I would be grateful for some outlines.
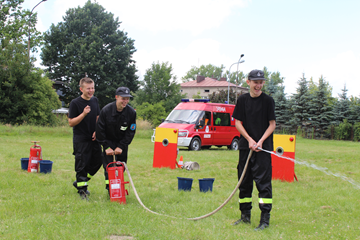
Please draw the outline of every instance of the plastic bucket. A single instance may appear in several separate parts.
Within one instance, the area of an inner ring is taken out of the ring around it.
[[[177,177],[178,179],[178,190],[181,191],[179,190],[187,191],[191,191],[192,184],[193,180],[192,178],[185,178]]]
[[[213,178],[205,178],[201,179],[197,179],[199,180],[199,187],[201,192],[205,192],[210,191],[212,192],[213,187],[213,183],[215,179]]]
[[[51,173],[52,167],[53,162],[49,160],[41,160],[40,162],[39,160],[40,169],[40,173]]]
[[[22,158],[20,159],[21,161],[21,166],[22,170],[26,170],[26,172],[28,168],[28,164],[29,158]]]

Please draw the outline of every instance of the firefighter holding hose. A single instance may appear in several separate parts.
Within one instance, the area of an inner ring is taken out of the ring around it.
[[[251,150],[253,150],[244,178],[239,188],[239,206],[241,213],[241,218],[232,224],[246,223],[250,224],[251,220],[253,182],[254,180],[259,193],[259,207],[261,211],[260,223],[255,230],[262,230],[269,227],[270,219],[270,212],[272,208],[272,185],[271,183],[272,175],[271,154],[259,150],[258,147],[271,151],[273,150],[273,132],[276,126],[275,109],[275,104],[273,98],[262,92],[262,88],[265,82],[264,72],[260,70],[252,70],[248,75],[247,83],[250,89],[249,93],[241,95],[238,99],[232,116],[236,119],[235,125],[240,134],[239,147],[238,178],[239,180],[243,171],[248,156]]]
[[[103,165],[104,170],[108,164],[113,161],[113,158],[115,154],[116,161],[119,161],[127,163],[128,146],[132,141],[136,131],[136,111],[132,107],[128,105],[130,97],[131,97],[129,88],[125,87],[120,87],[116,89],[115,97],[116,101],[109,103],[101,110],[98,122],[97,121],[96,132],[97,138],[103,148]],[[105,179],[106,188],[109,192],[109,182],[108,175],[105,169]]]

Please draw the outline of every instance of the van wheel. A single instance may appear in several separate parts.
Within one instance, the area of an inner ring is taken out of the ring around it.
[[[198,137],[194,137],[191,141],[189,147],[190,150],[199,151],[201,148],[201,141]]]
[[[239,146],[237,145],[239,144],[238,141],[240,141],[236,138],[234,138],[231,143],[232,144],[228,146],[228,149],[233,150],[238,150]]]

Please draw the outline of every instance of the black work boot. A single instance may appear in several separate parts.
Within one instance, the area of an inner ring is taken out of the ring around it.
[[[77,186],[77,181],[75,181],[74,180],[73,185],[78,191],[79,194],[79,190]],[[86,193],[87,196],[90,196],[90,192],[86,189],[85,193]]]
[[[250,224],[251,222],[251,211],[244,211],[242,212],[241,213],[241,218],[233,223],[231,224],[234,226],[239,224],[242,223]]]
[[[260,230],[264,230],[264,229],[269,227],[270,215],[270,213],[261,212],[263,213],[261,213],[260,224],[255,229],[256,231]]]
[[[86,194],[87,190],[79,190],[78,192],[80,196],[81,199],[83,200],[87,200],[88,202],[89,198],[88,200],[88,196],[87,192]]]

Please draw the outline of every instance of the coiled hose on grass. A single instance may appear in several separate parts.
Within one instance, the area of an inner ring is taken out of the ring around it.
[[[228,198],[226,199],[224,203],[219,206],[218,208],[211,212],[202,216],[197,217],[193,218],[186,218],[186,220],[192,220],[194,221],[206,218],[214,214],[223,208],[230,200],[238,189],[243,179],[248,166],[248,164],[253,152],[253,150],[251,149],[248,156],[244,169],[240,178],[235,188]],[[132,179],[129,171],[125,162],[121,162],[124,166],[126,170],[129,180],[134,192],[137,199],[141,206],[146,210],[152,213],[159,215],[175,218],[178,218],[173,216],[172,216],[155,212],[146,207],[142,202],[137,192]]]

